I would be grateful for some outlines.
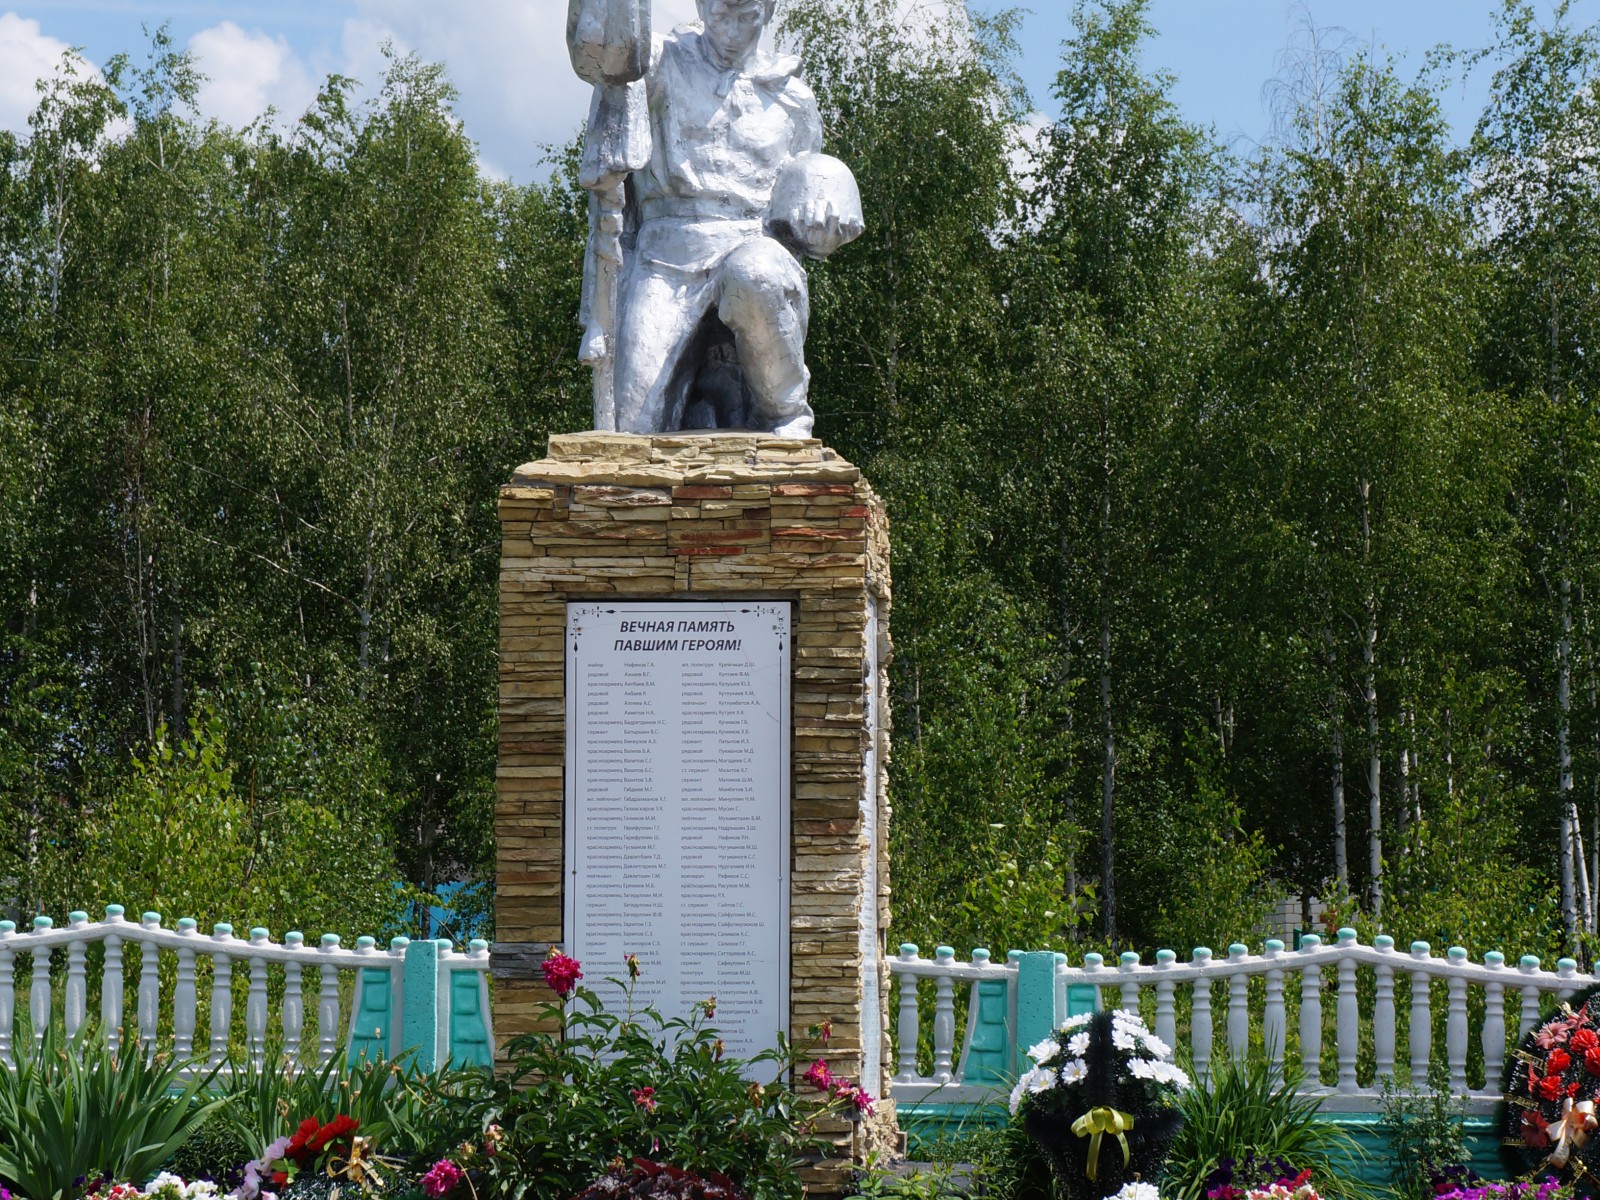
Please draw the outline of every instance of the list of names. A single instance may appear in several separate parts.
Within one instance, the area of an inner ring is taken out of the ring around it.
[[[777,1031],[787,1025],[790,606],[776,601],[572,603],[567,610],[566,930],[568,947],[608,1005],[621,998],[600,981],[626,975],[625,956],[636,955],[641,965],[634,1005],[652,1004],[666,1017],[687,1017],[695,1004],[716,997],[714,1020],[729,1054],[745,1057],[775,1045]]]

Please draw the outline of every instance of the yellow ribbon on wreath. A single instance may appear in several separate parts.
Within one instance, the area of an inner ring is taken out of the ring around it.
[[[348,1158],[331,1158],[325,1170],[330,1178],[343,1179],[360,1187],[364,1191],[372,1191],[381,1188],[383,1184],[382,1169],[391,1166],[390,1162],[377,1154],[372,1139],[359,1136],[353,1138]]]
[[[1076,1136],[1090,1138],[1086,1167],[1087,1176],[1092,1181],[1097,1181],[1100,1144],[1104,1135],[1109,1134],[1115,1136],[1121,1147],[1124,1169],[1130,1163],[1130,1151],[1125,1133],[1133,1128],[1134,1118],[1129,1114],[1107,1107],[1096,1107],[1073,1122],[1071,1129]]]
[[[1597,1126],[1596,1107],[1593,1101],[1586,1100],[1575,1104],[1569,1097],[1565,1102],[1562,1117],[1546,1126],[1546,1134],[1555,1141],[1555,1148],[1545,1161],[1559,1169],[1567,1166],[1573,1153],[1584,1146]]]

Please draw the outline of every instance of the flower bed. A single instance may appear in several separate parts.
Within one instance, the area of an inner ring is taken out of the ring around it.
[[[686,1017],[667,1018],[648,1006],[635,1011],[633,990],[644,967],[630,955],[616,984],[623,1001],[614,1012],[584,986],[580,964],[558,953],[545,962],[545,974],[558,998],[545,1012],[551,1030],[508,1046],[512,1069],[499,1076],[481,1069],[419,1073],[402,1062],[330,1063],[319,1072],[182,1070],[182,1064],[81,1042],[62,1054],[49,1044],[37,1059],[0,1073],[0,1182],[15,1185],[0,1200],[301,1200],[362,1195],[433,1200],[562,1200],[646,1194],[694,1200],[789,1200],[800,1195],[798,1164],[815,1148],[821,1119],[870,1113],[875,1099],[813,1054],[831,1035],[825,1023],[805,1048],[787,1044],[743,1062],[728,1055],[713,1025],[715,998],[706,998]],[[105,1136],[77,1136],[87,1120]]]

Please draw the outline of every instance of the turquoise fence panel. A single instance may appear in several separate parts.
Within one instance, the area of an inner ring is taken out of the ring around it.
[[[347,1059],[351,1065],[389,1057],[389,1039],[393,1027],[392,1020],[393,987],[391,970],[386,968],[365,968],[358,972],[358,983],[354,1000]]]
[[[1057,1025],[1055,1010],[1055,953],[1050,951],[1023,952],[1018,957],[1017,1014],[1017,1043],[1019,1064],[1028,1048],[1048,1037]]]
[[[493,1053],[487,1012],[484,1007],[485,989],[482,977],[478,971],[460,970],[451,973],[449,989],[449,1063],[456,1067],[469,1066],[492,1067]]]
[[[1009,1023],[1009,985],[1007,979],[980,980],[975,986],[974,1014],[971,1020],[971,1033],[964,1077],[967,1082],[1010,1086],[1012,1056]]]
[[[403,987],[404,1001],[401,1040],[401,1048],[412,1053],[414,1066],[423,1071],[432,1071],[439,1065],[440,1051],[438,999],[439,983],[438,975],[439,945],[433,940],[412,941],[406,948],[403,967]]]

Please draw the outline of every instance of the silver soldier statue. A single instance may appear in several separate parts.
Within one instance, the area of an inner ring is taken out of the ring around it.
[[[804,353],[810,301],[801,257],[821,259],[860,234],[863,225],[859,193],[847,166],[821,153],[822,128],[815,95],[797,76],[798,58],[768,56],[759,45],[776,0],[697,0],[702,28],[683,27],[660,39],[650,33],[650,0],[569,0],[568,45],[575,71],[595,86],[579,179],[590,195],[590,236],[585,265],[580,359],[594,369],[595,428],[645,433],[718,428],[754,429],[792,437],[810,437],[813,423]]]

